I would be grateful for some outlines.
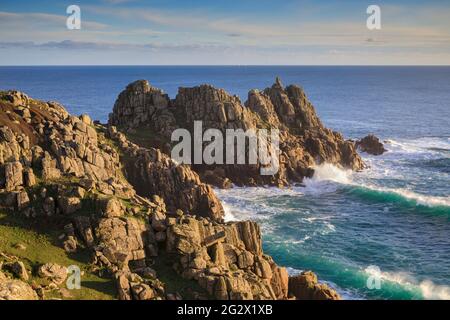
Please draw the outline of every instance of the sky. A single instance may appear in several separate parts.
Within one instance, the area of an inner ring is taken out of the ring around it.
[[[347,0],[271,0],[196,0],[93,0],[88,1],[64,0],[0,0],[0,65],[450,65],[450,1],[430,1],[403,0],[381,1]],[[65,12],[69,5],[79,5],[81,12],[81,30],[69,30],[65,24],[69,15]],[[369,5],[378,5],[381,10],[381,30],[369,30],[365,24],[369,16],[366,11]]]

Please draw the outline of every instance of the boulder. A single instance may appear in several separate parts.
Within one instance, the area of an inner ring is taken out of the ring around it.
[[[70,215],[81,209],[82,206],[81,199],[77,197],[65,196],[59,196],[58,199],[58,206],[60,209],[62,214],[66,215]]]
[[[20,280],[12,280],[5,277],[0,277],[0,300],[38,300],[38,296],[31,286],[26,283]]]
[[[332,289],[325,284],[319,284],[318,282],[317,275],[310,271],[305,271],[298,275],[289,278],[289,294],[294,296],[298,300],[339,300],[341,299],[339,295],[336,291]]]
[[[384,147],[384,146],[376,136],[372,135],[369,135],[358,141],[357,140],[355,144],[357,148],[363,152],[364,152],[368,153],[372,155],[381,155],[385,152],[387,151]]]
[[[77,251],[77,243],[76,238],[72,236],[68,236],[66,240],[64,241],[63,246],[64,250],[68,253],[73,253]]]
[[[118,217],[123,215],[124,214],[124,210],[121,201],[116,198],[112,197],[114,198],[112,198],[100,199],[101,211],[104,217]]]
[[[67,268],[54,263],[48,263],[39,267],[38,272],[38,274],[40,277],[50,281],[58,285],[62,284],[66,279],[68,274],[68,272]]]

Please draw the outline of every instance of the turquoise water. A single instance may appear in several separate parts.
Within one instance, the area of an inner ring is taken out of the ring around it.
[[[208,82],[244,99],[249,89],[269,87],[276,76],[280,76],[285,84],[296,83],[303,86],[323,122],[329,127],[342,132],[349,138],[358,138],[372,132],[384,139],[389,152],[379,157],[362,154],[370,168],[360,173],[345,172],[329,165],[316,167],[316,176],[305,182],[305,186],[282,190],[271,188],[248,188],[217,191],[227,209],[227,219],[250,219],[258,221],[264,231],[264,249],[292,273],[307,269],[316,271],[322,280],[335,287],[344,297],[354,299],[450,299],[450,67],[268,67],[0,67],[0,89],[19,89],[36,98],[61,101],[74,114],[89,113],[93,118],[105,121],[117,95],[128,83],[137,79],[148,79],[153,85],[162,88],[174,98],[178,86],[192,86]],[[368,289],[367,279],[380,279],[380,289]]]

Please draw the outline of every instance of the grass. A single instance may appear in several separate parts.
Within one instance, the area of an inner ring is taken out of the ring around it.
[[[69,294],[64,297],[56,290],[46,294],[46,299],[59,298],[79,300],[108,300],[116,298],[116,289],[113,279],[102,278],[91,272],[90,265],[90,254],[88,250],[81,248],[77,253],[69,255],[65,252],[61,245],[61,240],[58,239],[62,229],[60,226],[43,221],[39,222],[32,220],[27,220],[12,214],[0,213],[0,252],[16,256],[24,263],[31,276],[29,282],[31,284],[43,284],[44,280],[40,278],[36,275],[37,268],[42,264],[51,262],[64,266],[76,265],[82,270],[81,286],[81,290],[64,290]],[[26,249],[22,250],[16,247],[17,243],[25,245]]]
[[[170,142],[165,137],[158,133],[154,131],[148,126],[140,126],[136,128],[131,132],[127,132],[126,135],[129,140],[134,143],[142,147],[147,148],[157,148],[164,152],[168,152],[167,151],[166,143]]]

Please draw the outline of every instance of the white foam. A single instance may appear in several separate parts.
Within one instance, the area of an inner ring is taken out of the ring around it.
[[[406,199],[414,202],[419,205],[431,207],[441,206],[450,207],[450,197],[429,196],[417,193],[406,189],[398,188],[392,188],[376,187],[368,185],[363,186],[364,187],[376,191],[390,193],[394,193],[399,195]]]
[[[382,280],[398,284],[406,288],[407,290],[414,291],[418,290],[422,295],[424,299],[443,300],[450,300],[450,286],[437,285],[429,280],[425,280],[420,282],[415,279],[412,275],[406,272],[384,272],[371,266],[363,270],[370,276],[377,277]]]
[[[222,201],[222,205],[224,209],[225,213],[224,218],[225,222],[237,221],[238,219],[233,215],[232,211],[233,211],[231,207],[224,201]]]
[[[341,169],[331,164],[326,163],[321,165],[314,167],[315,172],[313,178],[305,180],[305,184],[309,192],[316,193],[331,192],[335,191],[336,187],[328,184],[325,182],[330,182],[345,185],[349,185],[368,189],[380,192],[397,194],[406,199],[414,202],[418,205],[433,207],[440,206],[450,207],[450,196],[445,197],[439,196],[424,195],[404,188],[391,188],[376,186],[377,185],[357,181],[357,174],[354,174],[350,171]]]
[[[341,169],[334,165],[327,163],[325,163],[314,167],[314,174],[311,179],[307,179],[307,183],[327,181],[331,181],[343,184],[347,184],[351,182],[351,171]]]

